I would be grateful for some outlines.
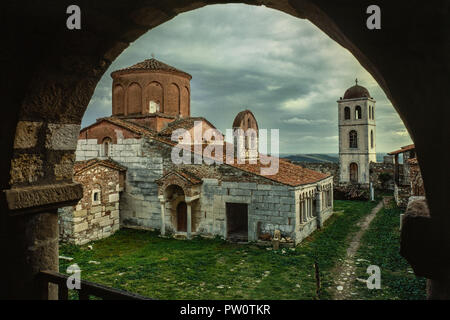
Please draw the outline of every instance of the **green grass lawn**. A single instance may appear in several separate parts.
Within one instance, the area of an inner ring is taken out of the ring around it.
[[[426,299],[426,293],[425,289],[426,283],[425,278],[417,278],[404,258],[400,256],[399,251],[400,238],[399,223],[399,216],[402,211],[393,205],[391,209],[382,209],[372,222],[369,228],[362,238],[360,247],[356,255],[356,259],[365,259],[358,262],[357,274],[360,279],[367,279],[369,276],[366,272],[368,265],[376,265],[380,267],[381,273],[381,290],[372,289],[370,291],[364,283],[357,281],[355,284],[358,294],[357,298],[364,299]]]
[[[80,266],[82,279],[91,281],[158,299],[317,299],[315,276],[314,261],[318,262],[321,276],[322,286],[319,299],[329,299],[327,288],[332,282],[330,271],[338,260],[344,257],[348,243],[348,235],[358,229],[356,222],[374,207],[376,203],[352,201],[334,201],[336,214],[330,218],[322,229],[315,232],[294,250],[288,249],[274,251],[252,245],[240,245],[228,243],[219,239],[207,239],[197,238],[190,241],[160,238],[157,232],[141,231],[126,229],[121,230],[111,237],[91,243],[93,250],[89,250],[87,246],[61,245],[60,255],[74,257],[73,261],[60,260],[60,270],[63,274],[71,263],[76,263]],[[93,264],[88,261],[97,261],[101,264]]]

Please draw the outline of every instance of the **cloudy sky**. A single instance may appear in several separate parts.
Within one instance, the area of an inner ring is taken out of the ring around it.
[[[276,128],[280,130],[280,153],[338,153],[337,100],[343,95],[346,89],[354,84],[354,79],[358,78],[359,84],[365,86],[376,100],[377,142],[377,152],[387,152],[411,143],[405,127],[388,99],[372,77],[347,50],[336,43],[311,23],[265,7],[257,7],[238,4],[209,6],[182,14],[150,31],[133,43],[116,59],[99,83],[83,119],[83,127],[92,123],[98,118],[111,115],[111,72],[150,58],[152,53],[159,60],[191,74],[191,116],[204,116],[223,132],[232,125],[235,116],[240,110],[249,109],[255,114],[260,128]]]

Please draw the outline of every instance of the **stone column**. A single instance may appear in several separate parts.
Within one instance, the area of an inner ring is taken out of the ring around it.
[[[331,200],[330,198],[331,204],[331,208],[333,211],[334,207],[334,188],[332,184],[330,188],[330,192]]]
[[[59,272],[58,243],[59,235],[57,207],[75,205],[82,197],[83,191],[81,185],[74,183],[57,184],[17,188],[4,190],[5,201],[0,201],[0,251],[3,255],[0,265],[1,284],[0,289],[0,299],[53,299],[57,299],[58,295],[56,285],[50,285],[44,291],[37,279],[38,273],[43,270]]]
[[[191,239],[192,226],[192,222],[191,217],[192,216],[191,209],[191,202],[187,202],[187,239]]]
[[[317,192],[316,197],[316,214],[317,224],[317,228],[320,228],[322,225],[321,213],[322,201],[321,197],[322,193],[323,192]]]
[[[160,203],[161,209],[161,227],[160,232],[163,237],[165,234],[165,200],[164,196],[159,196]]]
[[[47,270],[59,272],[58,245],[58,218],[56,210],[52,212],[46,213],[27,214],[16,216],[4,216],[4,221],[7,227],[2,231],[0,248],[4,257],[0,266],[2,282],[0,289],[0,299],[44,299],[57,300],[57,289],[50,284],[48,292],[41,290],[36,279],[37,274],[42,270]],[[7,211],[1,214],[8,215]]]

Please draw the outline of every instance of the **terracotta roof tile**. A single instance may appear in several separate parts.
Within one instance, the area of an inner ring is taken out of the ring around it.
[[[405,146],[400,149],[396,150],[392,152],[388,153],[388,155],[393,155],[406,152],[407,151],[413,150],[415,149],[415,145],[414,144],[410,144],[410,145]]]
[[[189,79],[193,77],[189,74],[185,72],[174,67],[164,63],[156,59],[152,58],[151,59],[147,59],[143,61],[126,68],[114,71],[110,74],[112,75],[116,73],[121,73],[129,71],[141,70],[150,71],[165,71],[182,74],[189,77]]]
[[[83,161],[76,161],[74,164],[74,173],[77,174],[88,169],[92,168],[92,167],[100,165],[108,167],[115,170],[121,171],[125,171],[128,169],[127,168],[114,161],[111,159],[101,159],[96,158],[92,159]]]
[[[189,117],[187,118],[182,118],[169,123],[167,127],[159,132],[158,135],[163,136],[171,136],[174,131],[178,129],[182,129],[189,130],[194,127],[195,122],[197,121],[201,121],[205,122],[213,128],[216,129],[214,125],[212,124],[206,119],[202,117]]]

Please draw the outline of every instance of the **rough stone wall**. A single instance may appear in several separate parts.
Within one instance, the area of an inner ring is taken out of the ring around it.
[[[400,208],[406,208],[408,203],[408,200],[410,196],[411,188],[408,184],[408,186],[399,186],[395,183],[394,192],[394,198],[397,204]]]
[[[372,182],[374,188],[380,190],[388,190],[393,191],[395,182],[394,179],[394,175],[395,165],[392,163],[386,163],[384,162],[380,163],[374,162],[370,162],[370,182]]]
[[[411,196],[425,196],[425,191],[422,177],[419,165],[416,163],[410,163],[409,166],[409,175],[411,186]]]
[[[109,236],[119,229],[119,192],[123,189],[120,185],[120,172],[113,169],[98,165],[74,175],[74,180],[83,185],[83,197],[76,206],[60,209],[59,225],[60,227],[60,240],[77,244],[84,244],[91,241],[101,239]],[[99,196],[98,201],[94,200],[93,192],[99,191]]]

